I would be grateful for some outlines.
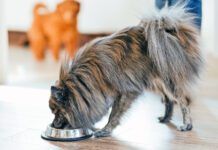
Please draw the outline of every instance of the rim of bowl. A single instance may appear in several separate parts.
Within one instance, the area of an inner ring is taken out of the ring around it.
[[[88,131],[86,130],[91,131],[91,129],[87,128],[82,128],[68,129],[58,129],[51,126],[51,124],[50,124],[46,127],[52,129],[53,130],[66,131],[79,130],[81,130],[86,131],[84,130]]]

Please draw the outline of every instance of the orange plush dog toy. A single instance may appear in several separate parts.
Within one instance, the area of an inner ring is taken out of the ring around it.
[[[28,33],[28,37],[30,42],[30,46],[37,60],[43,60],[45,55],[45,50],[48,46],[51,49],[54,59],[57,60],[59,59],[59,52],[62,45],[64,45],[70,56],[73,57],[76,51],[78,43],[78,39],[77,20],[77,16],[80,9],[80,5],[77,1],[71,0],[66,0],[57,5],[56,9],[54,12],[50,12],[44,4],[37,4],[34,9],[34,19],[31,27]]]

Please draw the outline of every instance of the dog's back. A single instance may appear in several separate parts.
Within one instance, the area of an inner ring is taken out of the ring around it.
[[[146,18],[137,26],[125,29],[109,36],[108,37],[99,39],[87,45],[84,49],[83,54],[79,53],[75,61],[79,62],[75,64],[80,64],[81,59],[83,63],[85,59],[98,59],[99,64],[102,68],[102,72],[116,89],[123,90],[120,92],[141,92],[145,88],[150,89],[154,89],[155,87],[164,85],[172,94],[177,87],[182,89],[186,88],[196,80],[202,67],[202,60],[198,40],[199,32],[192,23],[193,15],[180,11],[184,11],[184,9],[178,10],[168,8],[168,10],[164,10],[157,16],[153,16],[150,18]],[[161,85],[153,85],[158,82],[162,82]]]

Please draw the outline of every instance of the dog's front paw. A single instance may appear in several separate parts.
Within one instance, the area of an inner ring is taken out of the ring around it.
[[[111,135],[111,132],[107,130],[103,129],[101,130],[99,130],[94,133],[94,136],[97,138],[102,137],[106,137]]]
[[[186,124],[177,128],[179,129],[177,130],[182,131],[188,131],[192,130],[193,126],[192,124]]]
[[[90,129],[94,132],[101,130],[99,128],[91,127]]]
[[[158,117],[159,122],[162,123],[168,123],[171,119],[167,117]]]

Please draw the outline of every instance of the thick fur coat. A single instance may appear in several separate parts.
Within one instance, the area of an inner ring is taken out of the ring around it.
[[[144,90],[148,90],[156,92],[161,95],[166,108],[164,115],[159,118],[160,122],[166,122],[170,121],[173,111],[173,105],[175,101],[180,105],[183,116],[183,125],[179,127],[180,131],[192,130],[192,122],[190,114],[189,104],[191,100],[190,89],[198,77],[202,66],[202,60],[198,41],[199,33],[193,22],[194,17],[185,11],[184,7],[178,7],[174,8],[165,8],[161,11],[151,16],[144,18],[139,25],[127,28],[106,37],[97,39],[87,44],[79,50],[74,60],[63,64],[60,73],[60,77],[55,86],[51,87],[51,97],[49,103],[51,110],[56,116],[53,122],[53,127],[62,128],[71,126],[73,128],[84,127],[93,128],[93,125],[103,117],[107,113],[109,108],[113,107],[107,125],[102,129],[95,132],[95,137],[109,136],[114,128],[118,125],[122,116],[135,100]]]

